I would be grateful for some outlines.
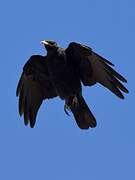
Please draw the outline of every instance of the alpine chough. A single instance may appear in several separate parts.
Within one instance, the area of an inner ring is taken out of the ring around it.
[[[112,68],[113,64],[93,51],[90,47],[72,41],[66,49],[59,47],[57,43],[53,41],[47,40],[41,41],[47,51],[47,56],[36,55],[32,55],[23,67],[23,71],[18,84],[16,92],[16,95],[19,96],[19,114],[24,116],[24,122],[26,126],[29,122],[31,127],[34,127],[36,120],[37,113],[43,101],[44,100],[52,98],[59,96],[63,100],[65,101],[64,109],[67,114],[69,109],[72,112],[78,126],[82,129],[86,129],[96,127],[96,120],[85,101],[82,95],[82,84],[85,86],[92,86],[98,83],[102,84],[103,86],[107,88],[113,93],[120,98],[124,99],[122,92],[128,93],[128,91],[121,82],[127,83],[126,79]]]

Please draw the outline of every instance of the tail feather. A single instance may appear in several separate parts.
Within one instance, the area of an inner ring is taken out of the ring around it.
[[[89,127],[93,128],[96,127],[96,120],[89,108],[84,99],[81,95],[81,98],[79,95],[78,99],[78,103],[79,103],[78,107],[73,107],[71,104],[70,108],[73,114],[77,124],[81,129],[88,129]]]

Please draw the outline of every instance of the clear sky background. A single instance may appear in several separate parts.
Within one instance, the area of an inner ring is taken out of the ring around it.
[[[51,180],[109,180],[128,180],[135,180],[135,119],[134,108],[135,94],[134,69],[135,63],[134,59],[135,47],[135,2],[132,0],[79,0],[67,0],[69,1],[59,0],[55,1],[47,0],[30,1],[26,0],[20,1],[14,0],[10,1],[4,0],[0,2],[0,40],[1,52],[0,60],[1,64],[0,69],[0,157],[0,180],[30,180],[42,180],[46,179]],[[89,88],[85,88],[83,92],[85,98],[93,113],[97,117],[97,128],[84,131],[79,129],[72,117],[67,117],[63,110],[64,102],[58,98],[45,102],[42,106],[38,114],[36,125],[34,129],[24,126],[23,119],[18,116],[18,100],[15,96],[16,87],[23,66],[27,59],[33,54],[40,54],[44,55],[46,52],[39,42],[44,39],[55,39],[62,47],[66,47],[70,41],[75,41],[86,44],[93,48],[96,52],[112,61],[116,66],[114,67],[128,79],[127,87],[131,93],[127,95],[125,100],[120,100],[107,90],[99,85]]]

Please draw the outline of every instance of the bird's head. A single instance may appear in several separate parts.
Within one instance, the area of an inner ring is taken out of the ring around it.
[[[45,47],[47,51],[55,50],[58,49],[58,46],[56,42],[51,40],[43,40],[42,42],[41,40],[41,45],[42,43]]]

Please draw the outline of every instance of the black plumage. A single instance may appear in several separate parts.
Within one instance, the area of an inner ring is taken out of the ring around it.
[[[26,126],[29,122],[31,127],[34,127],[38,110],[43,101],[44,100],[52,98],[58,96],[62,99],[65,100],[65,104],[64,108],[66,113],[69,108],[73,114],[77,124],[82,129],[87,129],[90,127],[96,127],[96,120],[85,101],[82,95],[82,84],[85,86],[91,86],[97,83],[100,83],[114,93],[114,94],[122,99],[124,99],[122,92],[128,93],[128,90],[124,87],[120,81],[127,82],[127,80],[121,75],[112,68],[113,64],[109,61],[100,56],[96,53],[89,47],[84,45],[73,42],[65,49],[59,47],[56,42],[52,41],[42,41],[47,51],[47,55],[45,56],[35,55],[31,56],[24,66],[22,74],[17,87],[16,95],[19,96],[19,114],[24,116],[24,121]]]

